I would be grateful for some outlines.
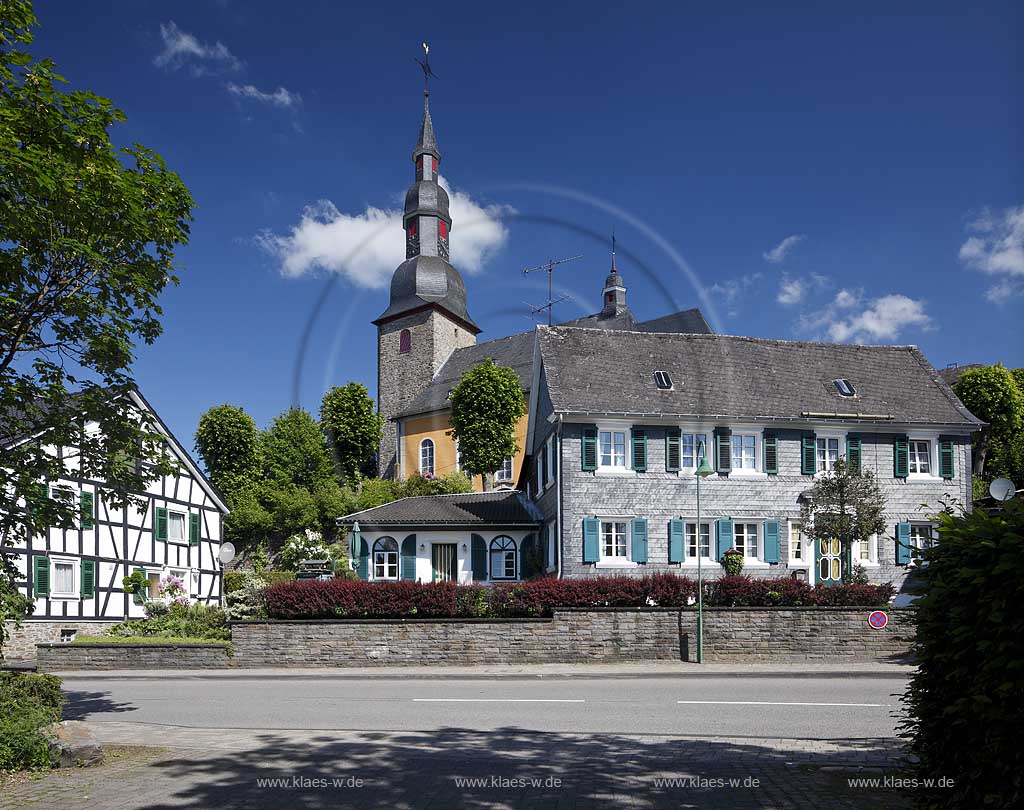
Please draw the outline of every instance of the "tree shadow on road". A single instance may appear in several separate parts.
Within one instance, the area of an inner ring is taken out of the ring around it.
[[[129,703],[122,703],[111,700],[108,692],[94,692],[69,689],[63,689],[66,699],[62,714],[62,720],[85,720],[94,714],[98,715],[136,711],[138,707]]]

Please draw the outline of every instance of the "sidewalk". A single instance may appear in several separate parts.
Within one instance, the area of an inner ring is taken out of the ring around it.
[[[239,680],[250,679],[296,680],[301,679],[363,680],[397,679],[492,680],[555,679],[672,678],[877,678],[882,677],[909,678],[916,668],[912,665],[883,663],[828,663],[804,662],[752,664],[707,663],[702,665],[670,661],[608,664],[548,664],[492,665],[469,667],[430,666],[315,668],[172,670],[95,670],[58,672],[52,673],[66,680],[149,679],[155,678]]]

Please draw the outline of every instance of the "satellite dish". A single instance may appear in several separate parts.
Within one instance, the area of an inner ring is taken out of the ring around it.
[[[1016,489],[1014,482],[1007,478],[997,478],[991,482],[989,489],[990,495],[996,500],[1005,502],[1015,497]]]
[[[225,564],[234,559],[236,552],[234,545],[230,542],[226,542],[222,544],[218,553],[218,558],[221,563]]]

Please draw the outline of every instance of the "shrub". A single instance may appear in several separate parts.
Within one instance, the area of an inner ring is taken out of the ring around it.
[[[127,620],[111,627],[106,631],[107,635],[121,637],[158,637],[189,638],[207,640],[230,640],[230,632],[227,627],[225,611],[216,606],[198,603],[193,605],[172,604],[165,614],[153,616],[145,619]]]
[[[917,760],[915,777],[922,779],[952,778],[954,786],[918,792],[919,806],[943,810],[962,807],[1009,808],[1024,805],[1024,748],[1020,744],[1020,729],[1024,727],[1024,616],[1019,607],[1024,603],[1024,502],[1009,501],[1002,512],[991,515],[979,510],[964,516],[941,515],[938,544],[924,553],[925,564],[919,570],[924,592],[916,601],[917,631],[914,651],[918,665],[904,699],[909,714],[901,727]]]
[[[868,585],[853,583],[830,587],[819,583],[814,590],[814,604],[825,606],[885,606],[893,596],[894,589],[891,583],[887,583],[879,585]]]
[[[230,594],[242,588],[246,577],[256,575],[268,585],[275,584],[279,582],[289,582],[295,580],[295,571],[260,571],[253,570],[240,570],[228,571],[224,573],[224,593],[226,597]]]
[[[281,549],[280,556],[281,564],[287,569],[293,571],[298,569],[300,563],[309,559],[327,559],[329,555],[328,547],[319,531],[307,529],[303,532],[294,534],[288,537]]]
[[[242,579],[241,587],[231,592],[225,597],[226,607],[226,618],[230,620],[260,619],[267,617],[265,593],[267,586],[267,580],[252,572],[247,572]]]
[[[723,555],[720,563],[728,576],[734,576],[739,575],[742,570],[744,562],[744,557],[742,553],[734,548],[729,548]]]
[[[17,701],[0,701],[0,772],[28,769],[53,767],[56,763],[55,756],[51,752],[49,746],[50,737],[45,729],[55,720],[50,711],[35,701],[25,699]]]
[[[54,720],[59,719],[64,702],[60,679],[53,675],[28,673],[8,673],[0,673],[0,707],[15,702],[19,703],[27,701],[35,703],[51,714]]]

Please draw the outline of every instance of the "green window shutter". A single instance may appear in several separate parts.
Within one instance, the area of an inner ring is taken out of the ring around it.
[[[676,519],[669,522],[669,555],[668,559],[669,563],[683,563],[685,555],[685,534],[684,521]]]
[[[763,537],[764,561],[770,563],[778,563],[780,555],[780,525],[778,521],[765,521],[763,525]]]
[[[909,565],[911,561],[910,526],[910,522],[901,522],[896,525],[896,565]]]
[[[587,426],[582,428],[581,445],[581,469],[584,471],[593,471],[597,469],[598,461],[597,443],[598,441],[598,431],[596,426]]]
[[[862,468],[862,446],[860,437],[852,434],[848,434],[846,444],[846,457],[848,466],[852,469],[859,473]]]
[[[599,521],[595,518],[585,518],[583,521],[583,559],[584,563],[596,563],[599,558]]]
[[[681,431],[677,428],[667,428],[665,438],[665,449],[666,471],[673,472],[679,471],[681,467]]]
[[[408,535],[402,542],[400,554],[400,575],[403,580],[416,580],[416,534]],[[476,535],[474,535],[473,560],[474,579],[476,579],[477,562],[476,561],[476,548],[475,541]]]
[[[36,556],[34,559],[34,595],[37,597],[48,597],[50,589],[50,563],[48,558],[44,556]]]
[[[893,445],[894,459],[894,478],[907,478],[909,474],[909,442],[906,436],[900,436],[895,438]]]
[[[529,579],[539,573],[535,568],[537,535],[531,532],[525,537],[521,543],[518,558],[518,565],[519,569],[518,574],[521,580]]]
[[[168,509],[158,506],[155,510],[155,539],[159,541],[167,541],[168,535]]]
[[[816,471],[816,438],[814,433],[805,433],[802,438],[801,455],[801,471],[803,475],[814,475]]]
[[[487,553],[486,542],[483,537],[477,534],[471,534],[471,553],[472,575],[474,581],[486,581],[487,577]]]
[[[81,599],[88,599],[94,598],[95,594],[95,566],[96,564],[94,560],[83,560],[81,564]]]
[[[637,518],[632,521],[631,534],[631,557],[633,562],[638,563],[646,563],[648,559],[648,533],[647,529],[648,523],[646,519],[641,518]]]
[[[716,468],[719,473],[727,475],[731,472],[731,431],[726,428],[716,428],[714,432],[716,445]]]
[[[90,529],[94,528],[95,502],[94,492],[84,491],[80,491],[80,505],[81,529]]]
[[[199,512],[189,513],[189,545],[198,545],[200,541],[201,529],[201,516]]]
[[[763,440],[764,450],[764,470],[766,474],[773,475],[778,475],[778,439],[774,434],[766,433]]]
[[[642,429],[632,428],[631,433],[632,466],[635,471],[640,472],[646,472],[647,468],[647,435],[646,430]]]
[[[723,557],[724,553],[733,546],[733,521],[729,519],[721,519],[716,522],[716,536],[715,559],[720,561]]]
[[[141,605],[145,603],[148,592],[148,588],[133,593],[133,602],[137,605]],[[146,572],[144,568],[137,568],[139,567],[133,569],[133,573],[139,573],[145,576]]]
[[[954,440],[949,437],[939,437],[939,474],[944,479],[950,479],[954,478],[955,471],[954,454]]]
[[[369,576],[369,550],[367,541],[359,537],[358,553],[354,561],[356,574],[360,580],[368,580]]]

